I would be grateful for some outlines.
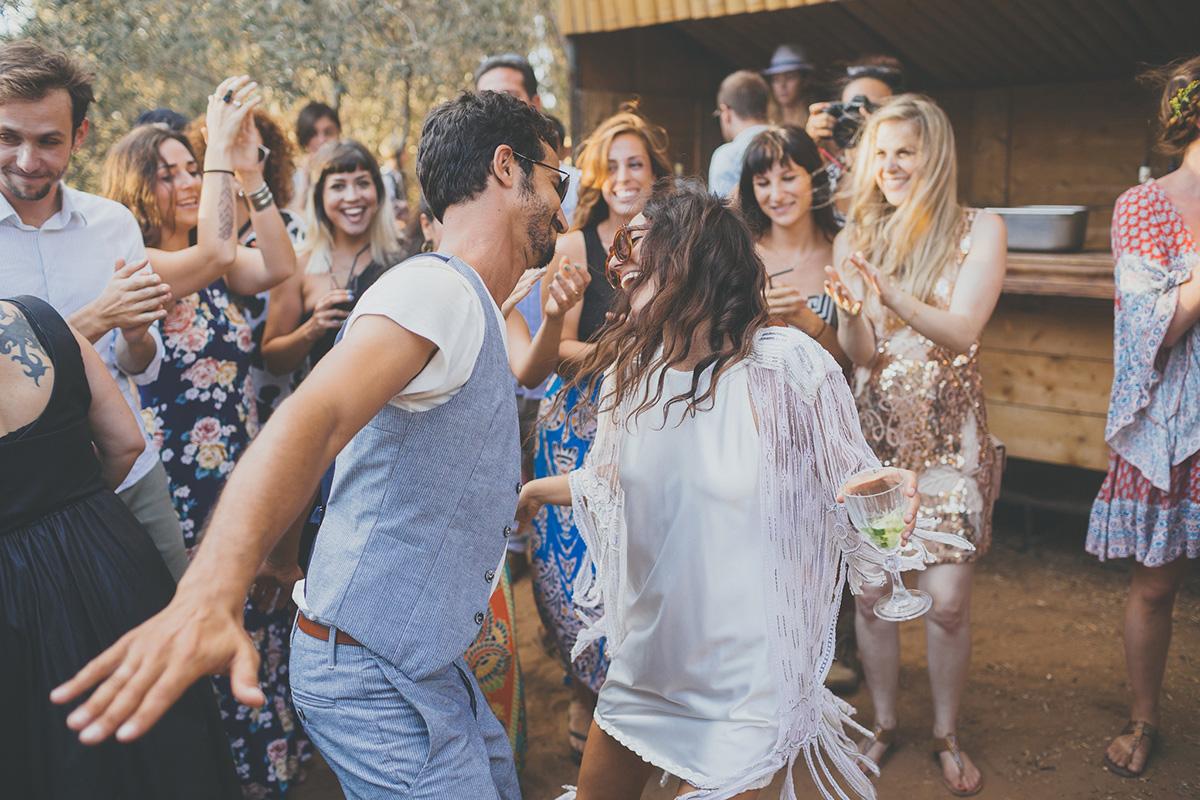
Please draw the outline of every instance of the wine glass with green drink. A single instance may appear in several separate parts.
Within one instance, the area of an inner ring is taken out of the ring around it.
[[[868,542],[885,556],[884,565],[892,579],[892,594],[875,602],[874,611],[877,617],[884,620],[898,622],[914,619],[926,613],[932,605],[932,598],[926,593],[916,590],[909,591],[904,585],[899,570],[899,553],[901,549],[901,536],[906,527],[904,515],[910,501],[904,490],[903,473],[889,468],[867,469],[851,477],[843,487],[842,494],[852,523]]]

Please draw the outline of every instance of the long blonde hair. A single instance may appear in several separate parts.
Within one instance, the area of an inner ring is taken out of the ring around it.
[[[948,117],[933,100],[922,95],[904,94],[891,99],[869,117],[858,144],[849,192],[850,203],[846,226],[852,251],[860,251],[884,274],[890,276],[904,289],[923,301],[931,299],[935,286],[949,263],[956,258],[959,251],[963,213],[957,198],[957,167],[954,135]],[[912,178],[914,184],[899,206],[889,204],[876,184],[874,157],[879,129],[884,123],[910,122],[916,125],[919,142],[919,166]]]
[[[578,201],[572,227],[577,230],[600,222],[608,217],[609,209],[603,197],[603,187],[608,178],[608,157],[613,141],[622,134],[631,133],[640,137],[645,144],[653,174],[656,179],[672,175],[672,169],[668,151],[668,137],[665,129],[650,122],[639,113],[637,101],[622,103],[619,112],[602,121],[578,148],[575,161],[581,173]]]
[[[301,252],[309,255],[306,272],[310,274],[325,274],[330,268],[334,238],[333,225],[324,211],[323,198],[325,184],[330,175],[354,172],[361,169],[369,173],[377,193],[377,209],[369,228],[371,260],[385,268],[398,261],[402,243],[396,227],[391,202],[386,193],[378,163],[370,152],[361,144],[352,140],[328,142],[314,156],[310,165],[310,187],[306,198],[307,238]]]

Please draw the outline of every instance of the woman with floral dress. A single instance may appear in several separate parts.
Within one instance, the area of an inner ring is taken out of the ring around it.
[[[158,440],[187,547],[193,549],[226,478],[258,426],[253,385],[249,372],[253,333],[231,295],[254,295],[281,282],[295,270],[295,255],[283,221],[264,182],[257,151],[260,140],[250,114],[261,101],[256,84],[244,77],[226,79],[210,97],[206,120],[208,145],[202,174],[185,136],[156,126],[140,126],[121,139],[110,151],[104,170],[104,194],[130,208],[141,225],[151,265],[178,298],[161,326],[166,352],[158,380],[142,389],[143,413],[150,431]],[[226,678],[214,679],[223,720],[245,797],[282,797],[289,783],[299,776],[303,738],[290,706],[287,683],[287,644],[291,618],[285,607],[276,608],[275,592],[261,585],[246,606],[246,627],[263,657],[262,687],[269,701],[260,710],[241,706],[233,698]],[[236,245],[236,190],[245,191],[258,240],[256,250]]]
[[[1111,452],[1109,470],[1092,510],[1086,549],[1101,559],[1133,557],[1132,580],[1124,619],[1124,645],[1133,699],[1128,725],[1108,745],[1103,761],[1108,770],[1127,779],[1142,776],[1154,747],[1159,719],[1159,701],[1170,642],[1174,601],[1194,559],[1200,557],[1200,368],[1195,364],[1200,350],[1200,194],[1200,56],[1155,73],[1164,84],[1160,114],[1160,149],[1182,158],[1182,165],[1171,174],[1128,190],[1117,200],[1111,225],[1116,287],[1115,311],[1114,378],[1105,436]]]

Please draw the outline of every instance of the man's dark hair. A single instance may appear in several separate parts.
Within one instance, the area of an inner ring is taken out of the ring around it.
[[[313,100],[303,107],[298,116],[296,129],[297,133],[297,138],[301,147],[306,147],[316,133],[316,124],[322,119],[327,118],[333,121],[340,131],[342,127],[338,113],[335,109],[324,103]]]
[[[556,116],[544,114],[551,123],[554,128],[558,138],[557,143],[552,144],[557,152],[563,145],[566,139],[567,133],[564,123]]]
[[[176,131],[183,131],[189,126],[189,121],[183,114],[168,108],[160,107],[142,112],[134,119],[134,127],[149,124],[156,124],[165,125],[168,129]]]
[[[16,100],[35,101],[40,100],[53,90],[63,89],[69,94],[72,107],[72,132],[81,125],[94,98],[93,75],[65,53],[49,49],[30,40],[19,40],[0,44],[0,103]]]
[[[532,67],[527,59],[516,53],[506,53],[485,58],[476,70],[473,78],[476,86],[483,75],[497,68],[506,68],[515,70],[521,73],[526,93],[531,101],[538,93],[538,82]]]
[[[717,98],[718,104],[727,106],[735,115],[744,120],[767,120],[770,91],[767,83],[759,73],[747,70],[741,70],[726,77],[720,87]]]
[[[542,160],[544,143],[554,149],[557,135],[551,122],[532,107],[506,94],[486,91],[477,93],[465,92],[455,99],[439,105],[429,112],[423,126],[417,155],[417,175],[423,192],[435,217],[440,221],[448,207],[473,199],[485,190],[496,148],[504,144],[528,158]],[[527,180],[534,167],[531,162],[518,158]]]

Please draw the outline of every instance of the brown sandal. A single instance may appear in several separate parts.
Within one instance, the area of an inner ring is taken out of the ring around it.
[[[940,757],[941,752],[948,752],[958,769],[960,778],[965,774],[965,768],[962,759],[962,754],[956,734],[951,733],[943,737],[933,737],[933,757],[939,768],[942,769]],[[943,775],[942,780],[945,787],[951,794],[957,797],[970,797],[978,794],[984,788],[984,777],[981,771],[978,785],[973,790],[960,790],[954,787]]]
[[[875,764],[877,769],[881,769],[898,746],[895,727],[886,728],[876,725],[870,739],[863,740],[860,744],[860,751],[864,759]],[[869,758],[866,754],[875,744],[881,745],[885,748],[878,761]],[[864,772],[869,772],[864,767]]]
[[[1131,761],[1141,746],[1144,739],[1148,744],[1148,750],[1141,770],[1135,772],[1126,767],[1121,767],[1111,760],[1106,752],[1103,759],[1103,765],[1111,772],[1123,778],[1138,778],[1142,776],[1149,765],[1157,738],[1157,728],[1150,722],[1130,720],[1118,736],[1132,735],[1134,737],[1130,753]]]

